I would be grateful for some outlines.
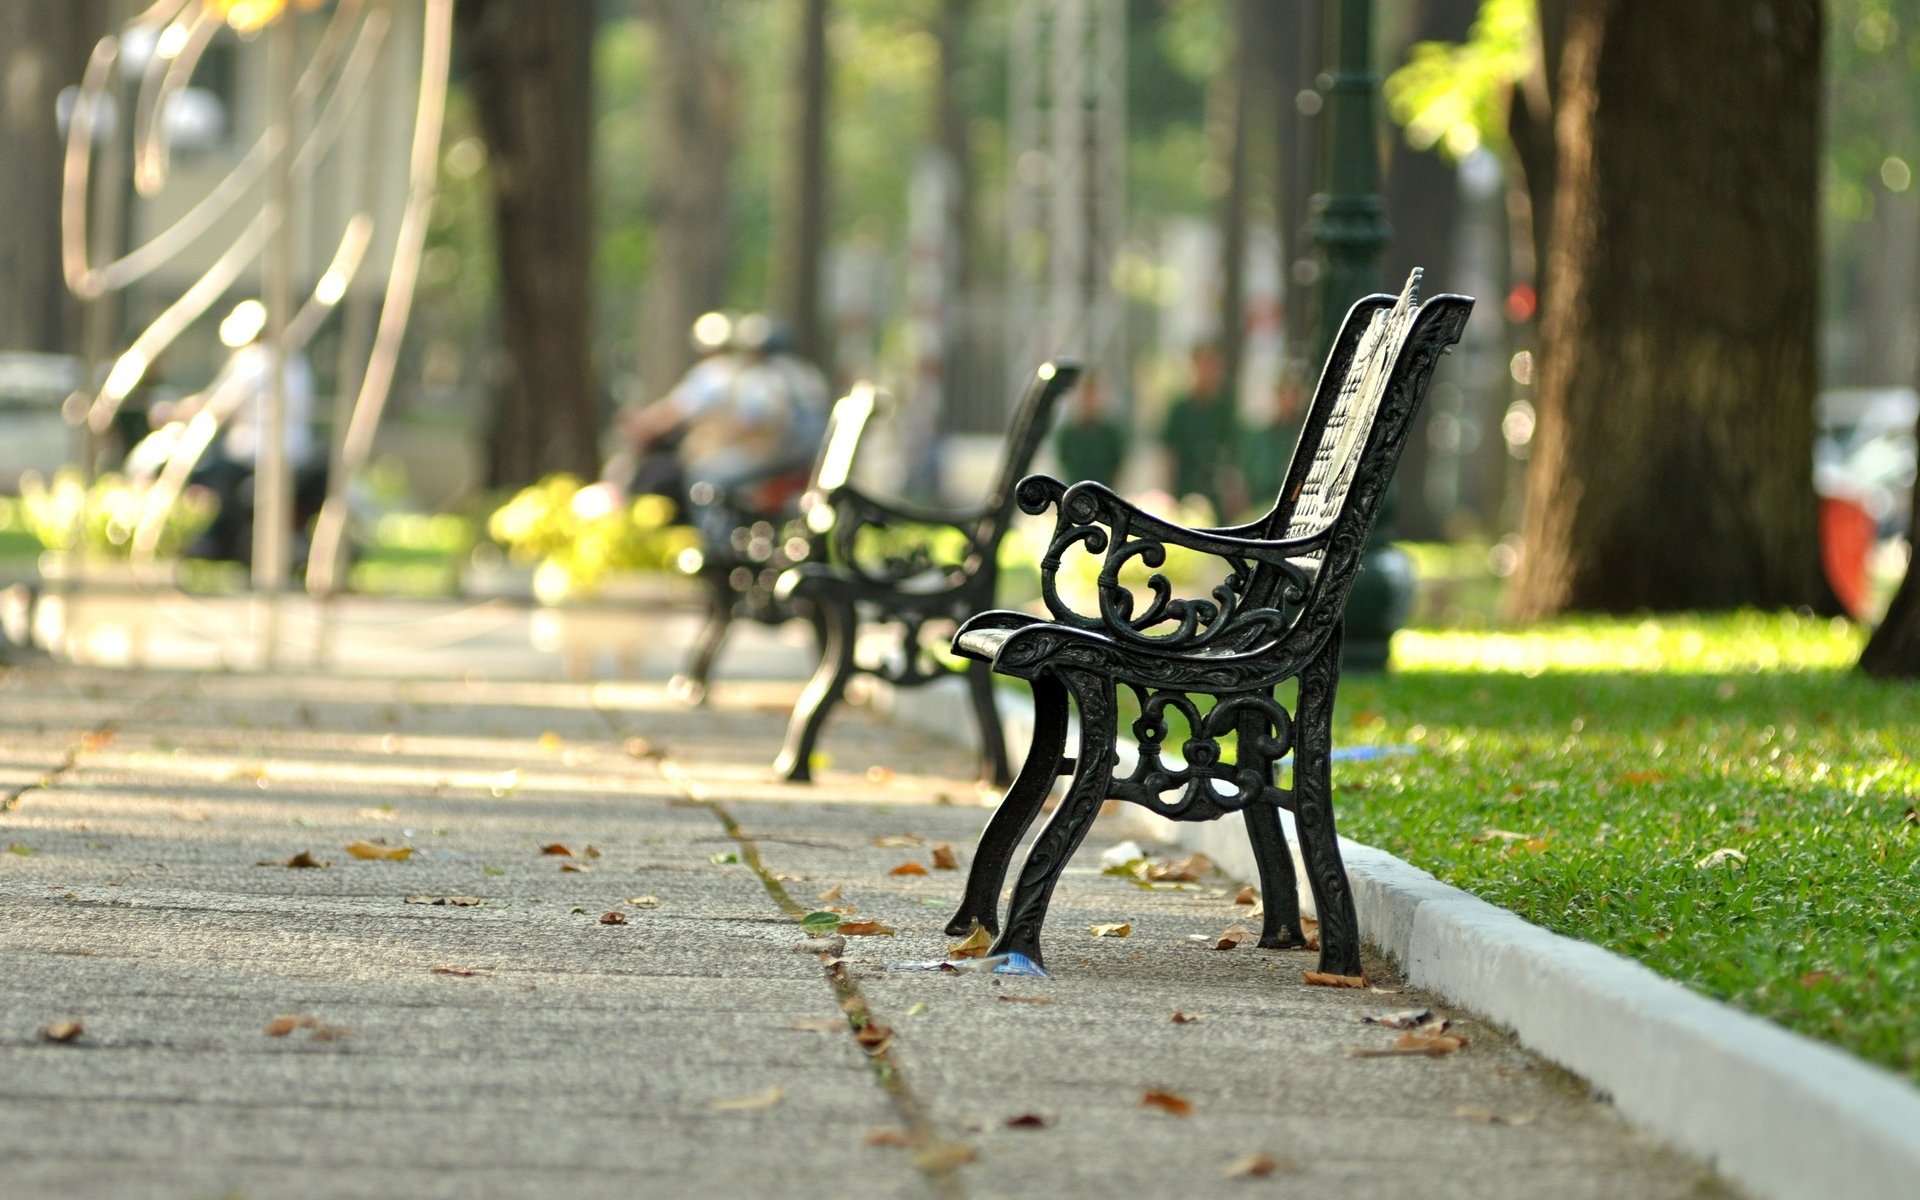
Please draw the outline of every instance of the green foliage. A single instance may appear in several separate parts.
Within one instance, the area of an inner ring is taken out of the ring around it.
[[[46,549],[98,558],[128,558],[131,553],[133,536],[145,512],[151,491],[116,474],[101,474],[89,485],[76,467],[58,470],[49,484],[36,472],[26,472],[20,479],[21,496],[9,524],[16,521]],[[168,509],[156,549],[157,556],[173,557],[210,525],[218,509],[218,499],[202,488],[187,488]]]
[[[1419,753],[1338,767],[1343,831],[1401,856],[1537,924],[1623,952],[1693,987],[1920,1080],[1920,944],[1912,935],[1920,898],[1920,770],[1909,753],[1920,714],[1920,690],[1874,682],[1850,669],[1863,635],[1853,625],[1746,612],[1728,617],[1564,622],[1513,634],[1400,634],[1391,676],[1343,679],[1335,744],[1411,744]]]
[[[537,564],[535,589],[545,599],[591,594],[611,572],[664,571],[674,569],[683,554],[699,547],[698,533],[689,527],[671,524],[672,503],[664,497],[644,495],[627,504],[616,490],[604,484],[585,485],[575,476],[556,473],[520,491],[488,518],[488,532],[517,562]]]
[[[1480,12],[1464,43],[1425,42],[1412,47],[1407,63],[1386,78],[1384,91],[1393,120],[1405,127],[1408,143],[1418,150],[1436,150],[1450,160],[1458,160],[1485,146],[1503,154],[1507,147],[1506,127],[1509,95],[1513,85],[1534,70],[1538,56],[1537,10],[1535,0],[1483,0]]]

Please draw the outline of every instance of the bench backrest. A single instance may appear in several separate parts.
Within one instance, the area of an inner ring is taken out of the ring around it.
[[[1457,339],[1472,302],[1448,295],[1422,307],[1417,296],[1422,273],[1416,268],[1398,297],[1374,296],[1358,302],[1348,314],[1335,341],[1276,504],[1261,524],[1263,537],[1293,539],[1326,535],[1328,540],[1296,561],[1316,579],[1325,565],[1335,523],[1347,519],[1371,527],[1378,499],[1370,496],[1364,512],[1353,516],[1355,482],[1364,467],[1371,476],[1389,477],[1403,447],[1412,412],[1422,398],[1436,355]],[[1249,602],[1273,606],[1283,578],[1278,570],[1263,567],[1249,589]],[[1399,392],[1401,403],[1383,428],[1383,413],[1391,395]]]
[[[879,406],[880,392],[871,382],[861,381],[835,403],[830,413],[822,442],[809,479],[808,491],[825,491],[840,487],[849,482],[864,431]]]
[[[984,513],[976,529],[975,540],[991,557],[1008,528],[1016,508],[1014,494],[1019,481],[1026,476],[1034,457],[1050,429],[1051,420],[1061,397],[1075,385],[1082,369],[1075,363],[1057,360],[1043,363],[1037,370],[1015,412],[1003,454],[1000,470],[985,502]]]

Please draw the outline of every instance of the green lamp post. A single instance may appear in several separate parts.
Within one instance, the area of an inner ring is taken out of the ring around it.
[[[1360,297],[1379,290],[1378,257],[1391,236],[1380,194],[1375,100],[1380,81],[1371,64],[1372,0],[1327,0],[1328,27],[1335,32],[1334,67],[1321,80],[1327,124],[1324,163],[1325,190],[1313,198],[1309,235],[1322,252],[1318,306],[1320,357],[1323,361],[1347,309]],[[1390,635],[1404,623],[1411,606],[1413,588],[1410,564],[1404,553],[1392,546],[1393,500],[1391,491],[1382,507],[1361,571],[1354,582],[1346,613],[1345,656],[1349,667],[1385,669]]]

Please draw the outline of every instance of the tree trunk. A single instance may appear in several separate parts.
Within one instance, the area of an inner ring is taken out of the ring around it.
[[[73,352],[76,307],[65,286],[60,259],[60,180],[64,141],[55,118],[57,96],[64,87],[78,84],[95,41],[107,31],[106,5],[100,0],[63,0],[57,3],[0,3],[0,161],[7,167],[0,180],[0,288],[0,351]]]
[[[593,5],[538,0],[462,0],[457,10],[467,84],[488,149],[493,184],[501,298],[500,327],[501,359],[489,440],[489,482],[495,486],[516,486],[553,471],[597,474],[599,417],[590,352],[591,177]]]
[[[1508,134],[1520,172],[1525,206],[1525,243],[1516,250],[1518,272],[1530,278],[1538,294],[1544,296],[1559,151],[1556,137],[1557,111],[1561,86],[1561,64],[1571,0],[1538,0],[1537,13],[1539,49],[1532,72],[1515,86],[1509,105]]]
[[[1431,290],[1463,290],[1450,283],[1461,208],[1456,166],[1434,153],[1413,150],[1402,136],[1391,140],[1383,186],[1386,214],[1393,236],[1384,253],[1383,285],[1395,290],[1413,267],[1424,267]],[[1438,511],[1428,499],[1428,481],[1435,454],[1427,431],[1442,406],[1431,401],[1418,411],[1396,474],[1398,495],[1394,531],[1397,537],[1417,541],[1442,539],[1448,535],[1451,513]],[[1409,31],[1408,45],[1431,41],[1464,42],[1479,8],[1479,0],[1422,0]],[[1405,57],[1404,45],[1391,57],[1395,62]]]
[[[1536,617],[1568,610],[1629,611],[1801,606],[1838,611],[1820,570],[1811,465],[1817,368],[1817,214],[1822,16],[1819,0],[1699,0],[1681,5],[1576,0],[1570,5],[1561,82],[1558,175],[1523,560],[1512,601],[1519,616]]]
[[[1263,57],[1256,39],[1262,22],[1252,0],[1226,0],[1228,25],[1234,33],[1229,69],[1214,81],[1208,105],[1212,156],[1223,171],[1225,185],[1219,208],[1220,329],[1218,337],[1222,374],[1230,393],[1238,394],[1244,339],[1244,300],[1250,165],[1256,70]]]
[[[970,15],[969,0],[942,0],[934,25],[939,50],[936,101],[937,142],[951,185],[948,220],[951,233],[951,271],[947,295],[948,310],[941,367],[942,409],[937,418],[942,432],[953,429],[955,415],[968,410],[982,391],[997,391],[1000,373],[984,361],[984,348],[976,332],[974,213],[975,176],[964,82],[968,59],[967,40]]]
[[[829,212],[826,116],[831,80],[827,43],[829,0],[799,0],[799,51],[794,79],[794,122],[785,192],[777,217],[779,223],[770,289],[774,304],[792,324],[798,353],[826,370],[831,369],[832,335],[824,303],[823,271]]]
[[[700,314],[720,307],[724,300],[731,227],[728,219],[732,160],[737,140],[739,108],[736,72],[721,44],[719,27],[725,11],[708,0],[638,0],[636,10],[653,25],[655,41],[649,114],[655,158],[646,207],[650,230],[650,258],[641,307],[641,371],[645,397],[650,400],[667,392],[693,360],[688,330]]]
[[[1318,326],[1314,282],[1317,277],[1314,247],[1306,233],[1312,198],[1319,183],[1319,94],[1311,88],[1320,69],[1322,40],[1320,5],[1302,2],[1284,5],[1274,21],[1282,50],[1275,60],[1277,135],[1275,207],[1280,239],[1285,300],[1286,358],[1285,373],[1302,379],[1309,390],[1315,385],[1312,373],[1319,369],[1314,331]]]

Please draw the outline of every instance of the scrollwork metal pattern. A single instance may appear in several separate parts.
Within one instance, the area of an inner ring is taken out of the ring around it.
[[[1112,778],[1108,796],[1138,804],[1171,819],[1210,820],[1258,802],[1281,803],[1284,798],[1272,785],[1269,764],[1285,756],[1292,748],[1292,720],[1287,710],[1267,695],[1252,693],[1225,696],[1203,714],[1190,693],[1132,688],[1140,703],[1141,714],[1131,728],[1140,751],[1132,773]],[[1166,759],[1169,710],[1178,713],[1190,733],[1180,748],[1181,766],[1171,766]],[[1233,761],[1223,757],[1222,740],[1237,735],[1239,740]],[[1165,797],[1176,790],[1179,796],[1169,802]]]

